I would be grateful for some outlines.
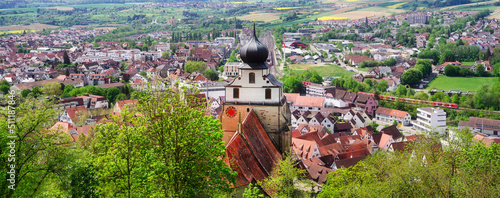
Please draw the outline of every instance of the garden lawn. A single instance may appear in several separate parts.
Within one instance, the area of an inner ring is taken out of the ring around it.
[[[293,72],[300,73],[308,69],[314,71],[315,71],[320,75],[324,77],[349,76],[351,76],[356,73],[354,73],[346,70],[337,65],[333,64],[329,64],[324,66],[318,66],[315,64],[291,64],[289,68],[295,71]]]
[[[487,84],[492,85],[497,81],[497,77],[473,77],[469,78],[465,77],[449,77],[442,75],[436,78],[428,85],[426,89],[429,90],[433,88],[440,89],[442,89],[446,91],[452,90],[471,91],[477,91],[482,85]]]

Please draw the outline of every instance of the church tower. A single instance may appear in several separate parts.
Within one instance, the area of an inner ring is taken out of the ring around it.
[[[282,91],[282,87],[283,83],[276,79],[276,77],[270,73],[268,65],[266,61],[268,56],[268,48],[258,40],[255,33],[255,23],[254,25],[254,32],[250,41],[240,49],[240,56],[243,62],[239,63],[238,76],[235,80],[225,87],[225,100],[222,106],[223,110],[219,117],[221,121],[224,134],[224,141],[227,143],[236,132],[241,133],[238,129],[239,116],[244,119],[253,110],[257,116],[261,124],[277,149],[281,152],[287,152],[291,144],[291,115],[290,110]]]

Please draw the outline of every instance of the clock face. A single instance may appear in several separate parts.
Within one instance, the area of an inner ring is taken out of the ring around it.
[[[227,108],[226,111],[226,115],[229,117],[235,117],[236,115],[237,110],[232,106],[231,106]]]

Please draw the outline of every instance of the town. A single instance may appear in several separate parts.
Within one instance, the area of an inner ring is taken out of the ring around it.
[[[131,156],[113,155],[102,150],[114,148],[104,146],[105,134],[116,129],[124,134],[141,134],[141,125],[151,135],[133,139],[151,139],[154,143],[140,142],[135,149],[139,150],[140,145],[151,145],[151,151],[168,152],[162,149],[163,139],[159,142],[154,132],[163,130],[164,124],[153,125],[162,115],[150,114],[150,104],[186,105],[178,101],[187,100],[189,109],[202,111],[219,130],[222,154],[215,158],[235,174],[225,196],[250,198],[249,192],[273,197],[338,196],[333,183],[335,178],[347,178],[348,172],[368,167],[367,163],[376,164],[375,157],[408,152],[410,162],[420,148],[438,152],[459,152],[455,149],[469,140],[498,154],[500,139],[500,18],[496,18],[498,10],[478,9],[466,3],[463,10],[420,8],[400,11],[411,4],[421,5],[416,1],[359,4],[348,2],[322,4],[343,12],[323,16],[300,10],[305,7],[322,11],[316,3],[295,4],[275,3],[228,3],[183,2],[138,4],[136,10],[162,9],[175,10],[191,6],[203,9],[262,9],[250,15],[236,12],[224,19],[211,19],[225,22],[221,29],[180,31],[180,27],[201,24],[190,15],[206,15],[189,10],[181,13],[184,17],[156,18],[146,24],[169,26],[165,28],[142,29],[71,27],[48,28],[40,31],[27,30],[0,33],[0,106],[9,107],[9,97],[18,101],[17,111],[35,115],[43,115],[28,106],[47,106],[47,114],[34,129],[42,135],[60,134],[51,144],[61,143],[70,149],[83,149],[95,156],[107,156],[80,170],[91,175],[89,167],[113,166],[109,159],[115,158],[131,160]],[[138,188],[136,196],[148,195],[146,187],[132,186],[129,181],[129,189],[122,191],[96,185],[72,191],[74,197],[88,195],[75,192],[100,193],[105,196],[132,192],[130,188]],[[286,194],[272,177],[286,177],[278,174],[286,167],[289,162],[300,179],[292,178],[292,194]],[[392,11],[388,14],[362,14],[351,18],[345,17],[369,11],[371,5]],[[287,10],[279,17],[284,25],[263,19],[267,14]],[[101,184],[107,185],[111,176],[97,170]],[[34,164],[44,164],[50,157],[30,158]],[[54,175],[40,180],[47,189],[47,182],[56,180]],[[178,196],[205,196],[202,191]],[[168,191],[148,194],[162,196],[178,191]],[[141,165],[144,171],[157,171],[146,165]],[[119,171],[120,177],[136,174]],[[152,158],[146,151],[136,155]],[[500,7],[495,1],[484,6]],[[111,8],[95,8],[95,12],[105,11]],[[206,126],[184,125],[206,130]],[[27,119],[32,116],[19,114],[18,118]],[[119,7],[116,16],[127,9]],[[471,196],[457,190],[456,195]],[[18,133],[24,135],[23,129],[18,125]],[[0,24],[9,24],[3,16]],[[205,179],[220,177],[207,174]],[[188,103],[192,95],[196,102]],[[31,195],[37,195],[38,185]],[[118,37],[120,31],[129,32]],[[32,144],[29,139],[23,145]],[[360,193],[352,189],[348,193]],[[427,152],[422,163],[426,163]]]

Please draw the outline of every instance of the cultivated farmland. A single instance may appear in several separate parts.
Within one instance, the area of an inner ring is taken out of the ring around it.
[[[367,17],[374,17],[389,16],[392,14],[390,13],[383,12],[369,11],[353,11],[349,12],[333,15],[333,17],[346,17],[350,19],[361,19]]]
[[[254,19],[257,21],[261,21],[268,22],[276,20],[278,20],[281,13],[263,13],[251,12],[250,14],[238,17],[237,18],[241,20],[253,21]]]
[[[59,26],[50,25],[44,24],[30,24],[32,25],[20,26],[15,25],[11,26],[6,26],[0,27],[0,31],[4,31],[21,30],[40,30],[50,28],[58,28]]]

